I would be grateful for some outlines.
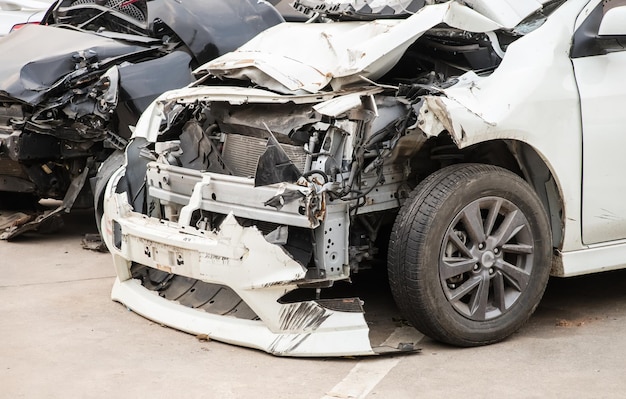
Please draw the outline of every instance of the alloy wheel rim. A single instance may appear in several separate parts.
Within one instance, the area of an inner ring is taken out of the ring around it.
[[[448,301],[459,314],[473,321],[487,321],[501,316],[512,308],[529,284],[533,265],[534,253],[533,235],[526,217],[518,207],[508,200],[500,197],[485,197],[476,200],[464,207],[454,218],[446,230],[439,256],[439,276],[442,288]]]

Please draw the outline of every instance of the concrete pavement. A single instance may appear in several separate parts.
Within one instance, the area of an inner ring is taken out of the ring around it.
[[[66,226],[60,234],[48,236],[30,235],[11,243],[0,241],[0,398],[250,398],[415,398],[586,397],[623,398],[626,387],[626,271],[566,280],[552,280],[542,304],[528,325],[505,342],[482,348],[461,349],[444,346],[425,338],[421,342],[422,354],[380,359],[294,359],[273,357],[264,353],[211,341],[203,342],[192,336],[150,322],[108,299],[114,276],[110,255],[82,249],[80,241],[83,234],[96,231],[89,211],[71,213],[66,220]],[[397,312],[387,290],[381,289],[378,295],[364,294],[373,341],[381,342],[396,329]],[[378,282],[358,277],[355,290],[371,290]]]

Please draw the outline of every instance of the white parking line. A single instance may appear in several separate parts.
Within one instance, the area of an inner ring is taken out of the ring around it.
[[[358,362],[343,380],[330,390],[322,399],[335,399],[339,398],[346,399],[361,399],[366,397],[375,387],[402,359],[401,357],[387,357],[378,359],[368,359]],[[423,334],[411,327],[398,327],[382,345],[385,346],[397,347],[398,343],[412,342],[416,344],[423,338]]]
[[[322,399],[352,398],[365,398],[382,379],[400,362],[400,358],[385,358],[381,359],[360,361],[341,382],[336,385],[332,390],[325,395]]]

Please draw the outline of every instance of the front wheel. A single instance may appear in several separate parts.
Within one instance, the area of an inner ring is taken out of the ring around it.
[[[535,310],[545,290],[551,265],[551,237],[547,215],[539,199],[529,185],[518,176],[502,168],[476,164],[458,164],[439,170],[419,184],[398,214],[391,236],[389,252],[389,276],[392,293],[401,311],[416,328],[432,338],[455,345],[470,346],[489,344],[502,340],[520,328]]]

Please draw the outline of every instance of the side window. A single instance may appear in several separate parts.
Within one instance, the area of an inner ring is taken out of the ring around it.
[[[573,42],[571,52],[571,58],[577,58],[598,55],[603,55],[612,52],[626,50],[626,0],[604,0],[598,4],[583,23],[574,34]]]

